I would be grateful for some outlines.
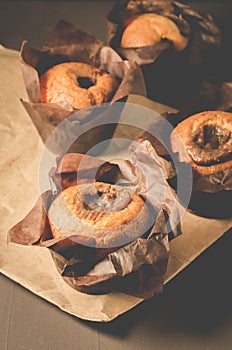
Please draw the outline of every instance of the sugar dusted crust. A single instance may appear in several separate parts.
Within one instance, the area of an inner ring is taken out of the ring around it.
[[[114,77],[107,73],[102,72],[100,69],[88,64],[76,62],[68,62],[56,65],[46,71],[40,78],[41,101],[44,103],[68,102],[74,109],[81,109],[89,107],[109,101],[115,93],[118,86],[118,83]],[[77,79],[82,77],[89,79],[94,85],[87,88],[81,87]]]
[[[122,35],[121,42],[121,47],[128,48],[142,47],[145,46],[154,45],[158,43],[163,39],[166,39],[172,42],[174,47],[175,51],[182,51],[188,44],[188,38],[184,36],[180,33],[179,29],[175,23],[167,17],[152,13],[146,13],[136,16],[132,17],[129,21]]]
[[[49,210],[48,216],[54,238],[67,237],[74,235],[85,235],[96,239],[97,244],[103,246],[116,245],[125,240],[131,240],[138,237],[146,231],[151,220],[151,216],[148,208],[143,199],[132,191],[115,185],[100,183],[84,184],[70,187],[61,192],[53,202]],[[98,197],[93,197],[93,190],[97,189]],[[102,209],[102,205],[106,205],[106,209]],[[115,200],[119,199],[117,203]]]
[[[171,142],[173,151],[179,153],[180,160],[184,160],[188,161],[191,165],[193,170],[196,175],[201,176],[209,175],[224,171],[232,166],[232,161],[231,159],[219,162],[217,164],[207,165],[208,166],[197,164],[188,153],[188,148],[191,144],[194,138],[194,135],[205,126],[213,127],[217,127],[228,131],[231,135],[232,138],[232,113],[225,112],[221,111],[206,111],[194,115],[186,119],[179,124],[177,126],[171,136]],[[228,147],[231,147],[230,152],[232,152],[231,140],[227,148],[228,153]],[[209,151],[213,153],[213,149]]]

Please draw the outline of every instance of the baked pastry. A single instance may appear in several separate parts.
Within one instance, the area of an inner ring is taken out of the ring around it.
[[[172,150],[177,154],[180,161],[190,165],[193,171],[191,198],[187,204],[184,197],[180,199],[188,209],[201,216],[215,218],[231,218],[231,206],[226,204],[230,203],[232,199],[232,113],[220,111],[205,111],[189,117],[177,125],[171,135],[171,142]],[[175,189],[177,184],[171,184]]]
[[[78,62],[66,62],[54,66],[41,75],[40,80],[41,99],[43,103],[48,103],[67,102],[75,109],[81,109],[100,104],[109,101],[115,93],[118,86],[117,80],[112,76],[91,65]]]
[[[188,44],[188,38],[182,35],[179,29],[175,23],[167,17],[153,13],[145,13],[137,16],[133,16],[125,21],[125,28],[122,34],[121,41],[121,48],[133,48],[146,46],[158,44],[162,39],[166,39],[173,43],[175,51],[182,51]]]
[[[94,238],[97,247],[108,247],[121,246],[143,235],[151,226],[151,213],[143,199],[132,191],[127,188],[121,186],[108,184],[100,182],[84,184],[73,186],[66,189],[59,194],[52,203],[48,212],[48,216],[52,233],[54,238],[62,238],[79,235]]]
[[[193,174],[198,177],[212,175],[219,172],[222,172],[232,167],[232,113],[220,111],[205,111],[189,117],[177,125],[171,135],[171,143],[173,151],[178,153],[180,161],[186,161],[192,166]]]

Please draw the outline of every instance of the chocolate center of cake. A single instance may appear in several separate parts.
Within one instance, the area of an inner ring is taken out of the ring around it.
[[[96,192],[89,191],[88,193],[81,194],[84,207],[88,210],[94,210],[102,212],[115,212],[123,210],[130,202],[132,198],[131,195],[130,191],[125,188],[112,188],[112,187],[105,190],[98,189]]]
[[[230,160],[232,157],[232,136],[230,131],[221,127],[214,125],[204,125],[193,137],[193,139],[187,147],[188,153],[191,157],[197,164],[206,166],[216,164]]]
[[[87,77],[78,77],[77,79],[78,85],[82,88],[86,89],[90,88],[90,87],[95,85],[91,79]]]

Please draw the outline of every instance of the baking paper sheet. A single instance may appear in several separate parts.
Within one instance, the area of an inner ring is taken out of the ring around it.
[[[24,217],[34,204],[39,195],[38,172],[43,145],[35,128],[20,102],[20,98],[26,98],[26,94],[20,68],[18,52],[0,47],[1,85],[0,131],[1,155],[0,159],[1,167],[0,209],[1,213],[0,234],[0,272],[23,286],[32,292],[54,304],[66,312],[86,320],[107,322],[124,313],[144,300],[116,292],[103,295],[90,295],[78,292],[65,283],[59,275],[48,250],[38,247],[13,244],[7,244],[7,230]],[[206,219],[187,213],[182,220],[182,226],[183,234],[170,243],[170,255],[166,279],[166,283],[171,279],[228,230],[232,225],[232,219],[222,220]],[[166,112],[169,108],[143,98],[131,96],[128,101],[138,103],[161,112]]]

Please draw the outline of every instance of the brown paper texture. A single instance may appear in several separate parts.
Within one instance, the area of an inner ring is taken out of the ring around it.
[[[90,295],[76,291],[65,283],[59,275],[48,250],[33,246],[23,246],[15,244],[7,244],[7,231],[15,224],[25,216],[35,203],[38,196],[38,171],[43,145],[31,121],[20,102],[20,98],[26,98],[26,94],[19,64],[19,53],[0,47],[1,79],[1,133],[1,181],[5,184],[1,188],[1,209],[0,244],[0,272],[7,276],[37,295],[47,300],[61,309],[68,313],[87,320],[107,322],[124,313],[143,301],[143,299],[134,297],[118,292],[114,292],[104,295]],[[231,219],[223,220],[207,219],[187,213],[182,221],[182,228],[183,234],[170,243],[170,255],[167,273],[165,279],[165,284],[170,280],[227,231],[232,225]],[[150,108],[158,108],[162,111],[162,106],[140,97],[136,97],[137,103],[148,104]],[[163,106],[164,113],[169,107]],[[130,97],[133,103],[135,98]],[[33,259],[34,265],[30,266]],[[11,104],[7,103],[11,98]]]

